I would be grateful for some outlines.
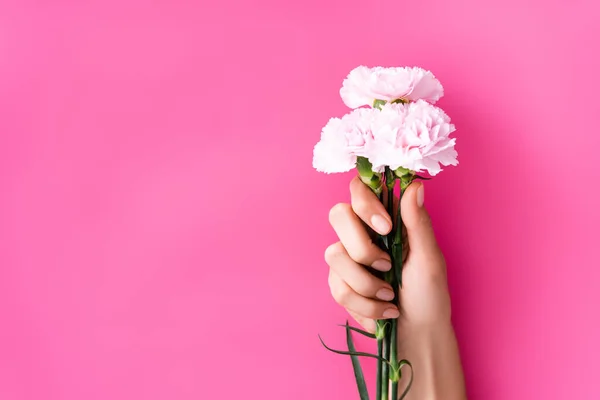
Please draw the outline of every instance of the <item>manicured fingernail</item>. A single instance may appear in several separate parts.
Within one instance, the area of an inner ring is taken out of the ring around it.
[[[392,266],[390,260],[384,259],[380,259],[375,261],[370,265],[375,269],[376,269],[380,271],[388,271],[390,270]]]
[[[376,231],[381,234],[385,234],[389,232],[390,228],[390,224],[387,219],[382,216],[378,214],[374,214],[371,219],[371,222]]]
[[[376,293],[376,297],[381,300],[385,301],[389,301],[393,299],[394,297],[394,292],[391,290],[387,288],[382,288]]]
[[[383,317],[389,319],[398,318],[399,316],[400,315],[398,310],[394,308],[390,308],[386,310],[385,310],[383,314]]]
[[[417,191],[417,205],[420,207],[422,207],[424,203],[424,187],[423,183],[421,183]]]

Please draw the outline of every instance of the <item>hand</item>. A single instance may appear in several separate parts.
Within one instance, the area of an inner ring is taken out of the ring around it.
[[[424,187],[422,182],[416,181],[409,186],[402,197],[401,212],[408,238],[408,253],[403,269],[403,284],[399,294],[400,310],[392,302],[393,292],[389,284],[370,273],[369,268],[384,271],[391,269],[390,257],[371,240],[372,233],[386,234],[391,230],[392,222],[383,205],[371,190],[356,177],[350,183],[351,204],[338,203],[330,210],[330,222],[340,241],[329,246],[325,252],[325,259],[330,267],[329,284],[334,299],[348,311],[357,322],[370,332],[375,332],[375,319],[395,318],[399,316],[399,332],[450,323],[450,300],[447,285],[445,260],[437,244],[429,216],[424,206]]]
[[[403,286],[399,293],[400,310],[392,303],[393,293],[389,284],[370,273],[369,268],[385,271],[391,268],[389,255],[372,242],[371,235],[374,231],[380,234],[387,234],[392,226],[392,220],[379,200],[359,178],[354,178],[350,184],[351,204],[339,204],[333,207],[330,213],[330,221],[340,240],[326,249],[325,258],[330,267],[329,282],[333,297],[341,305],[368,331],[375,332],[375,319],[398,318],[398,357],[410,360],[414,370],[414,382],[406,399],[433,400],[466,400],[466,395],[459,351],[451,320],[451,307],[447,284],[445,260],[437,244],[429,216],[424,207],[424,187],[422,182],[414,182],[406,189],[401,201],[401,212],[407,235],[408,247],[402,275]],[[405,374],[400,381],[400,387],[406,387],[410,375]]]

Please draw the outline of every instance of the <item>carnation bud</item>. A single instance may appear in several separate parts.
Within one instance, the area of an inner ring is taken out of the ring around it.
[[[372,171],[372,165],[368,159],[364,157],[358,156],[356,165],[359,175],[362,182],[369,186],[372,191],[377,195],[382,194],[383,185],[382,174]]]
[[[412,171],[408,169],[401,167],[400,167],[393,171],[400,180],[401,190],[404,191],[408,186],[415,178],[415,172]]]

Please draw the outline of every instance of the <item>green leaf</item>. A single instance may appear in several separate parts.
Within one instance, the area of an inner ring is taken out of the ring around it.
[[[411,388],[413,381],[413,376],[414,374],[412,365],[408,360],[404,359],[399,362],[399,364],[398,369],[401,370],[404,365],[408,365],[410,369],[410,373],[411,373],[409,382],[406,388],[400,397],[399,400],[403,400],[408,393]]]
[[[388,361],[380,356],[368,353],[360,352],[352,352],[336,350],[331,348],[327,346],[319,335],[319,339],[320,339],[322,345],[328,350],[334,353],[343,355],[360,356],[365,357],[369,357],[381,360],[387,363]]]
[[[346,325],[338,325],[347,329],[354,331],[372,339],[376,339],[376,338],[375,334],[373,334],[364,330],[348,325],[348,323],[344,324]]]
[[[369,400],[369,395],[365,380],[361,366],[359,358],[356,356],[352,355],[351,358],[352,363],[356,382],[360,397],[361,400]],[[349,352],[355,353],[356,351],[353,341],[350,327],[347,320],[346,323],[346,334],[347,344]]]

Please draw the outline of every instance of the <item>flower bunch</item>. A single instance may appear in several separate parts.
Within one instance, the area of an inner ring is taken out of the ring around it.
[[[408,68],[369,68],[362,66],[352,70],[342,85],[340,93],[346,105],[355,109],[341,118],[331,118],[322,130],[321,139],[314,148],[313,165],[318,171],[328,173],[347,172],[355,167],[359,157],[366,158],[372,165],[372,172],[383,173],[386,166],[395,171],[428,172],[432,177],[442,170],[441,166],[458,165],[454,139],[448,137],[455,129],[448,116],[443,110],[432,104],[443,96],[443,87],[433,74],[418,67]],[[360,107],[371,104],[372,108]]]
[[[361,179],[386,204],[388,213],[394,216],[393,195],[396,182],[400,182],[400,196],[415,178],[428,179],[417,174],[426,172],[429,176],[436,176],[444,166],[458,165],[455,139],[449,135],[456,130],[447,114],[440,108],[434,105],[443,95],[443,86],[431,72],[418,67],[371,68],[360,66],[351,71],[343,83],[340,94],[345,104],[354,110],[340,118],[331,118],[322,130],[320,141],[315,145],[313,155],[313,166],[318,172],[331,173],[347,172],[356,168]],[[377,400],[389,400],[388,387],[393,400],[398,399],[398,384],[403,366],[410,366],[412,380],[412,366],[408,360],[399,360],[396,349],[397,319],[378,321],[375,335],[350,326],[346,323],[348,351],[334,350],[324,346],[334,352],[351,356],[361,400],[368,400],[368,394],[358,356],[374,357],[378,360],[377,379]],[[393,268],[382,277],[396,290],[394,301],[398,301],[398,291],[402,284],[403,243],[401,214],[399,209],[391,233],[379,237],[378,243],[391,257]],[[356,352],[350,330],[377,339],[378,355]],[[401,397],[403,399],[410,388],[410,382]],[[384,198],[384,185],[387,189],[387,202]]]

